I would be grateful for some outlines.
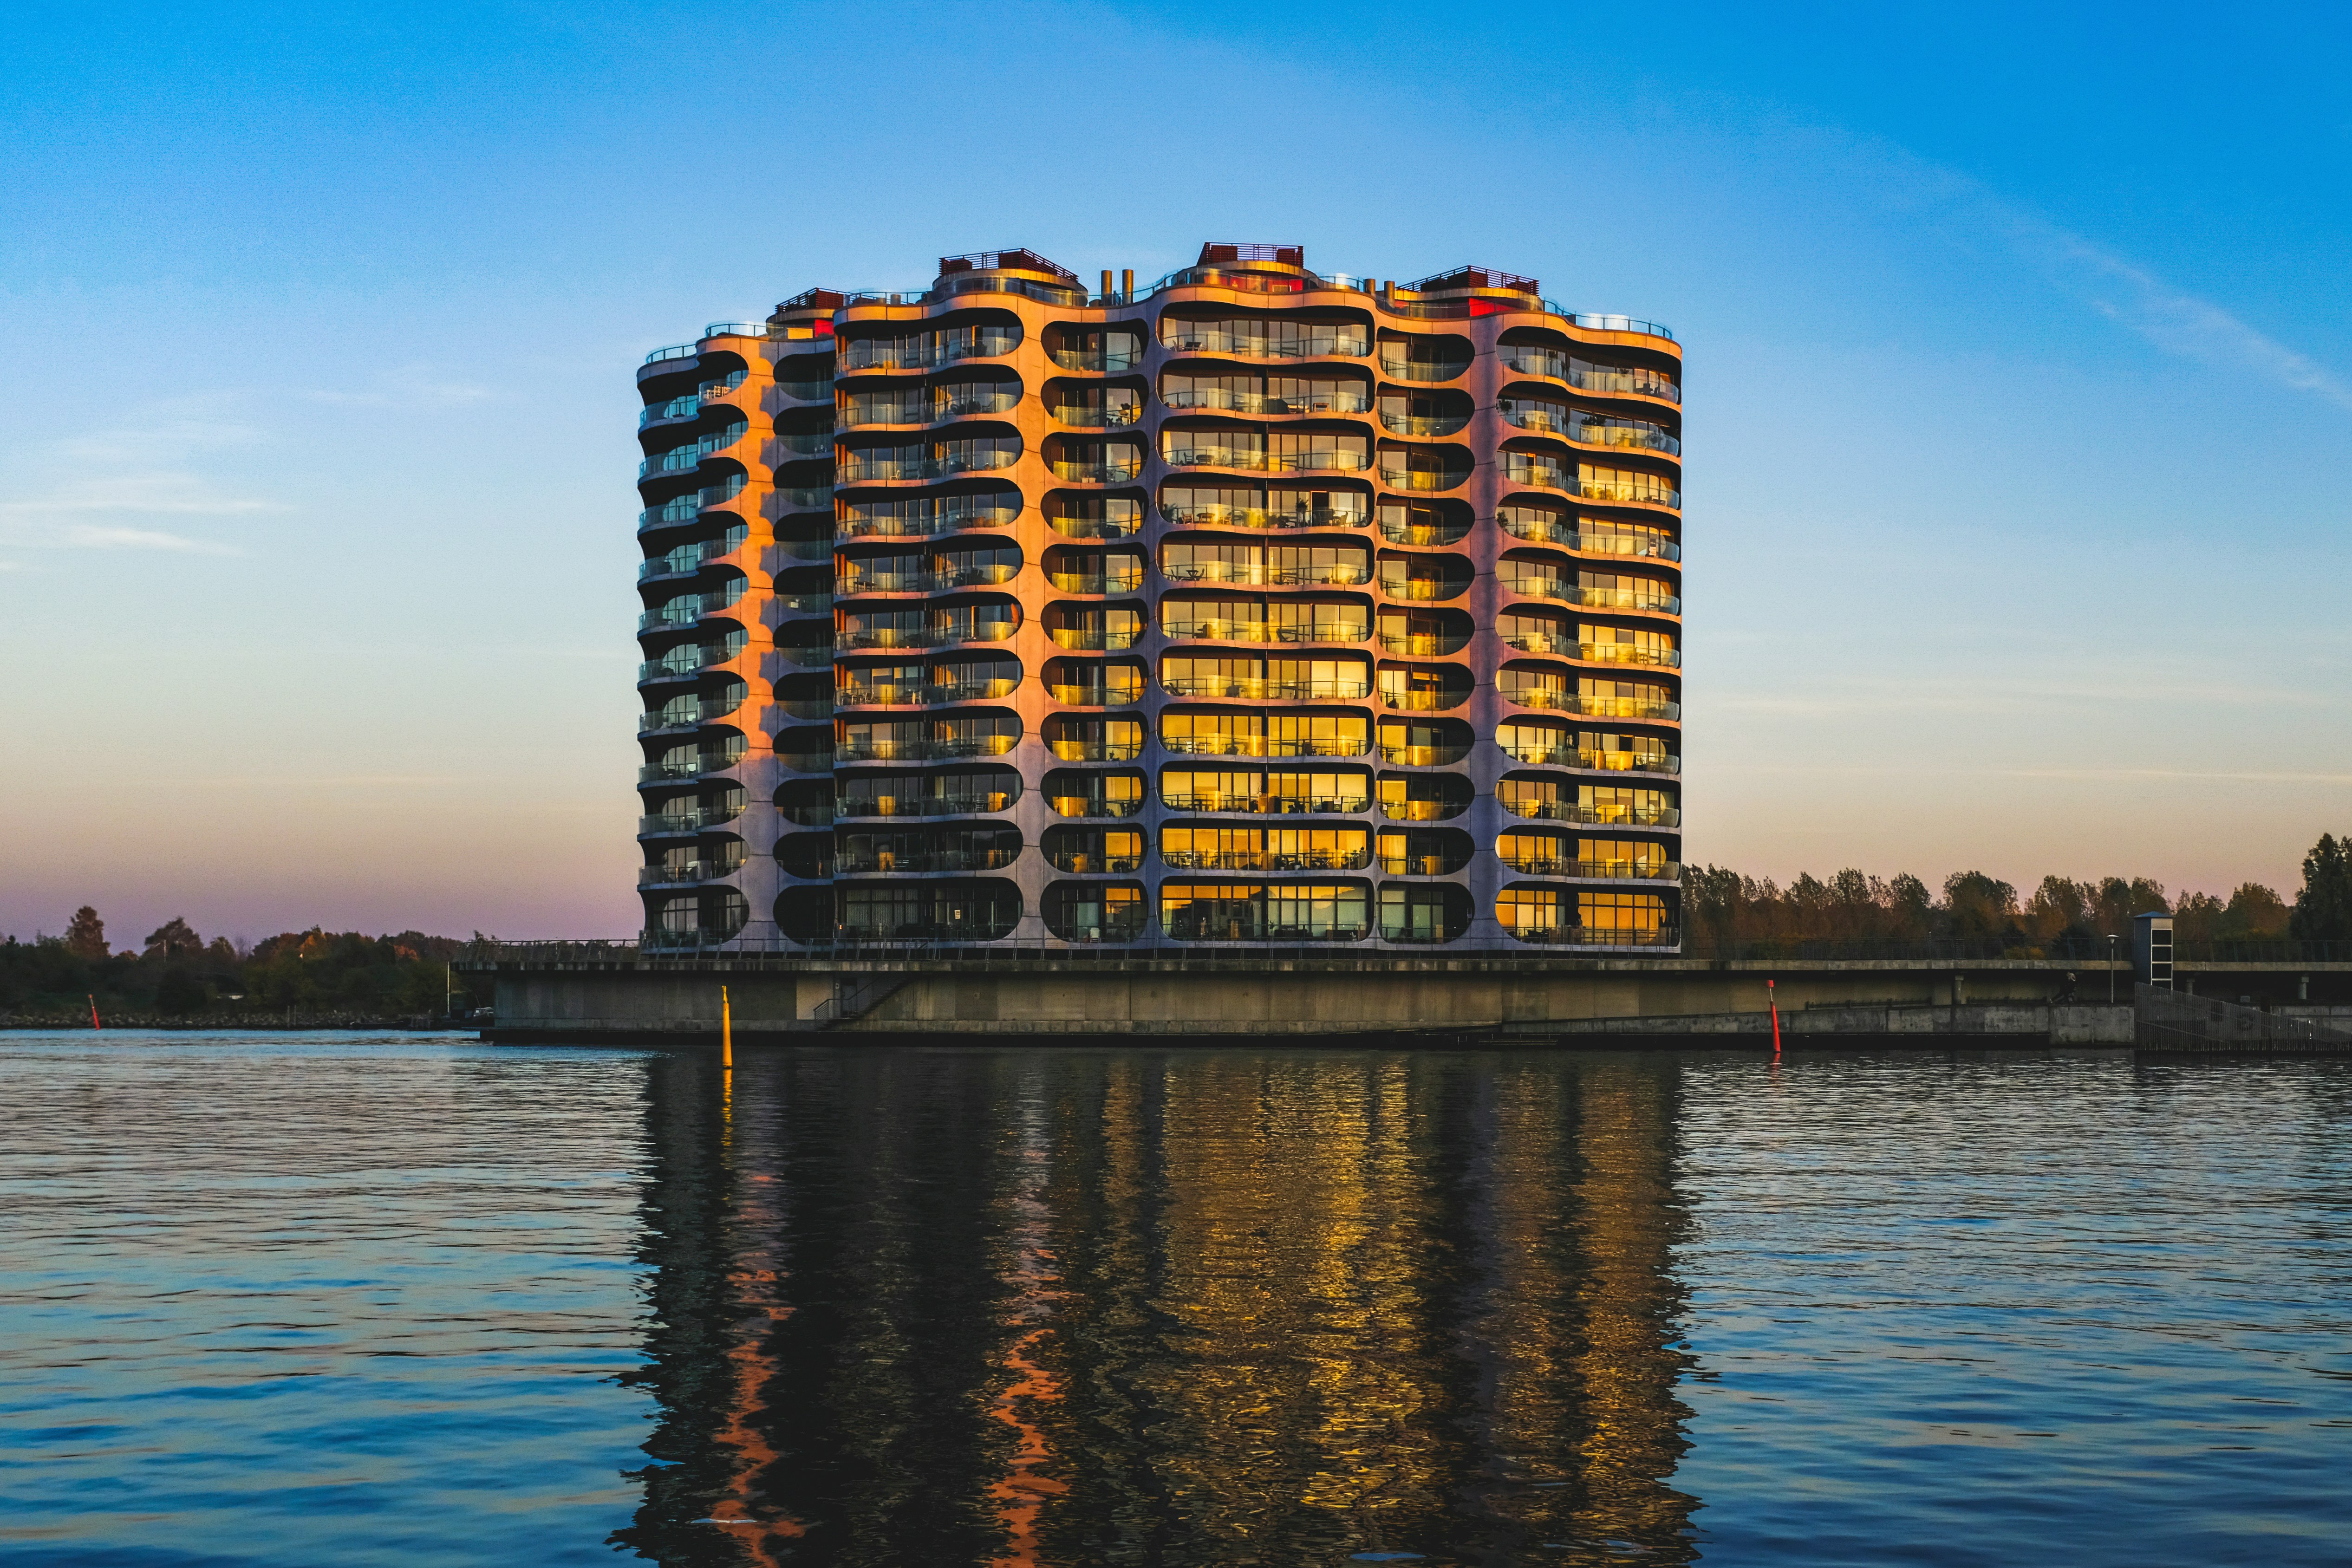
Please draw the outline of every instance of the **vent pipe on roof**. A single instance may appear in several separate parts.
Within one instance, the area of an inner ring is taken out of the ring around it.
[[[1135,276],[1133,269],[1122,269],[1120,295],[1123,300],[1131,303],[1134,296],[1135,285],[1134,281]]]

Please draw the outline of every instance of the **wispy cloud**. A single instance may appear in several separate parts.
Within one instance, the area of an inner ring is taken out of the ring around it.
[[[231,547],[213,541],[196,539],[160,530],[110,525],[78,524],[68,527],[53,543],[62,548],[105,549],[125,549],[227,555],[241,553]]]
[[[281,503],[226,492],[200,471],[201,459],[211,453],[258,444],[265,433],[233,416],[234,395],[213,393],[172,400],[139,410],[133,418],[118,425],[80,431],[23,455],[32,468],[53,476],[42,488],[0,500],[0,528],[13,544],[37,549],[157,550],[224,556],[240,553],[231,546],[131,521],[152,517],[231,517],[291,510]]]
[[[424,367],[408,367],[386,372],[373,389],[317,388],[304,390],[300,394],[307,401],[328,405],[374,408],[433,408],[464,406],[492,400],[496,394],[493,389],[467,382],[439,379]]]

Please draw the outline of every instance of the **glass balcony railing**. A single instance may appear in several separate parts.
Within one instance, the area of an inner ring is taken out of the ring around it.
[[[830,665],[833,659],[833,649],[822,646],[792,646],[779,645],[774,650],[774,654],[782,663],[799,667],[812,667]]]
[[[981,358],[995,358],[1015,351],[1021,338],[1017,329],[984,328],[944,334],[927,334],[916,340],[866,339],[840,343],[838,365],[842,371],[926,369]]]
[[[1501,748],[1513,762],[1526,766],[1570,768],[1591,770],[1678,774],[1681,760],[1677,755],[1651,752],[1609,751],[1580,747],[1550,747],[1507,746]]]
[[[1381,521],[1381,534],[1385,540],[1396,544],[1428,548],[1452,546],[1467,537],[1471,526],[1466,522],[1417,523],[1383,517]]]
[[[1216,355],[1255,360],[1291,360],[1329,358],[1362,358],[1370,351],[1369,336],[1361,330],[1307,331],[1294,336],[1257,335],[1177,321],[1162,320],[1161,342],[1171,353]]]
[[[693,417],[698,414],[702,406],[701,399],[695,395],[688,395],[646,407],[641,413],[640,428],[657,423],[666,423]]]
[[[1462,706],[1468,701],[1471,692],[1466,686],[1432,690],[1409,690],[1383,689],[1380,694],[1381,705],[1392,710],[1433,712],[1449,710]]]
[[[1277,473],[1360,472],[1368,466],[1366,454],[1343,448],[1329,448],[1294,453],[1276,453],[1239,446],[1202,444],[1171,444],[1165,451],[1165,461],[1173,467],[1214,467],[1245,471]]]
[[[656,474],[681,472],[695,468],[704,457],[730,447],[745,438],[749,432],[749,423],[735,423],[704,436],[694,442],[646,458],[640,463],[640,479]]]
[[[835,447],[834,433],[828,431],[784,434],[774,437],[772,443],[776,455],[775,461],[781,462],[794,458],[832,458]]]
[[[1640,828],[1674,828],[1679,826],[1679,808],[1637,808],[1617,805],[1598,806],[1576,800],[1543,800],[1503,799],[1504,807],[1519,817],[1584,824]]]
[[[1595,663],[1679,668],[1682,661],[1679,649],[1648,644],[1619,643],[1588,643],[1544,633],[1519,632],[1507,634],[1501,639],[1506,644],[1525,653],[1551,654]]]
[[[1369,641],[1370,628],[1362,622],[1297,623],[1213,618],[1168,619],[1161,629],[1168,637],[1180,641],[1206,641],[1295,643],[1338,643]]]
[[[1110,854],[1078,852],[1048,852],[1045,858],[1055,870],[1071,874],[1090,875],[1115,875],[1132,874],[1140,871],[1144,858],[1139,854]]]
[[[1258,758],[1349,758],[1367,755],[1371,747],[1368,737],[1268,737],[1260,735],[1197,734],[1190,736],[1162,737],[1162,746],[1172,754]]]
[[[1098,429],[1123,428],[1139,423],[1144,413],[1140,404],[1091,408],[1079,405],[1064,404],[1054,407],[1051,413],[1057,423],[1072,428]]]
[[[965,473],[991,471],[1009,467],[1017,462],[1021,453],[1012,450],[995,450],[910,460],[870,458],[846,452],[837,463],[836,484],[934,480]]]
[[[1539,685],[1502,685],[1497,692],[1505,700],[1520,706],[1592,716],[1675,722],[1682,717],[1678,702],[1628,697],[1587,695],[1571,691]]]
[[[1503,366],[1517,374],[1548,377],[1580,390],[1605,395],[1639,395],[1680,403],[1679,387],[1672,379],[1644,369],[1591,364],[1559,351],[1521,347],[1505,349],[1500,356]]]
[[[744,862],[740,859],[698,859],[677,863],[640,867],[637,884],[641,887],[691,884],[722,879],[740,870]]]
[[[834,382],[829,379],[814,381],[789,381],[780,380],[773,383],[775,391],[785,399],[800,402],[831,402],[834,398]]]
[[[1279,852],[1236,850],[1198,851],[1162,851],[1160,860],[1171,870],[1269,873],[1294,873],[1364,870],[1373,862],[1369,846],[1352,851]]]
[[[666,758],[641,767],[638,777],[640,784],[704,777],[731,768],[743,759],[744,753],[737,751],[725,753],[706,753],[689,758],[675,759]]]
[[[835,592],[839,597],[894,593],[928,593],[975,586],[999,586],[1013,580],[1020,571],[1019,566],[1002,563],[940,571],[904,573],[850,571],[838,575]]]
[[[917,628],[856,627],[836,632],[835,650],[931,647],[964,643],[991,643],[1009,640],[1015,633],[1015,624],[1010,622],[983,622],[969,625],[930,626]]]
[[[1175,389],[1163,394],[1163,402],[1171,410],[1223,412],[1259,416],[1339,415],[1361,414],[1371,411],[1372,400],[1369,392],[1341,392],[1287,397],[1230,391],[1220,388]]]
[[[1662,481],[1647,484],[1581,479],[1562,465],[1506,454],[1501,465],[1503,477],[1511,484],[1550,489],[1609,504],[1656,506],[1678,509],[1682,505],[1679,492]]]
[[[1467,481],[1470,476],[1469,469],[1411,469],[1384,464],[1379,470],[1380,484],[1391,489],[1417,492],[1439,491],[1457,488]]]
[[[1632,859],[1587,859],[1572,857],[1499,856],[1502,865],[1517,874],[1592,879],[1630,879],[1679,881],[1681,864],[1671,861]]]
[[[1073,651],[1118,651],[1131,649],[1143,633],[1143,627],[1139,626],[1132,628],[1104,629],[1098,628],[1066,627],[1049,629],[1049,637],[1057,646]]]
[[[1364,511],[1336,507],[1318,507],[1286,510],[1214,505],[1163,508],[1162,517],[1173,526],[1248,528],[1252,529],[1355,528],[1363,527],[1370,518]]]
[[[1119,373],[1135,370],[1142,364],[1144,356],[1139,349],[1134,351],[1057,349],[1051,351],[1052,361],[1063,369],[1091,373]]]
[[[1409,746],[1382,743],[1379,747],[1382,761],[1402,766],[1424,767],[1452,766],[1465,760],[1472,748],[1468,746]]]
[[[1425,657],[1444,657],[1458,653],[1468,643],[1469,633],[1438,633],[1381,632],[1378,638],[1383,652],[1410,656]]]
[[[1469,415],[1434,416],[1412,416],[1382,413],[1380,422],[1383,428],[1392,434],[1407,437],[1435,438],[1455,435],[1467,426]]]
[[[1538,517],[1497,517],[1504,531],[1516,538],[1532,542],[1551,544],[1580,553],[1681,560],[1680,545],[1662,534],[1628,532],[1580,530],[1573,520]]]
[[[1007,791],[952,791],[916,796],[880,796],[850,794],[841,798],[835,819],[924,817],[995,813],[1010,810],[1016,797]]]
[[[1059,740],[1049,743],[1049,750],[1055,758],[1066,761],[1132,761],[1140,757],[1143,747],[1142,741]]]
[[[835,703],[842,706],[928,706],[966,701],[1010,698],[1020,684],[1010,678],[986,680],[901,685],[854,683],[836,688]]]
[[[1423,382],[1438,382],[1454,380],[1465,374],[1469,368],[1468,361],[1432,361],[1413,360],[1383,355],[1379,362],[1381,373],[1391,380]]]
[[[1018,392],[966,392],[946,399],[936,399],[927,392],[904,397],[857,393],[841,400],[841,417],[845,428],[888,425],[926,425],[958,418],[1003,415],[1015,411],[1021,399]]]
[[[1381,592],[1389,598],[1414,601],[1437,601],[1455,598],[1467,591],[1471,584],[1469,579],[1423,576],[1402,576],[1384,573],[1379,579]]]
[[[1507,933],[1519,942],[1538,946],[1581,946],[1601,948],[1664,946],[1675,945],[1679,939],[1675,927],[1662,926],[1647,929],[1621,929],[1590,928],[1574,925],[1546,925],[1506,926]]]
[[[924,538],[950,532],[1010,527],[1017,521],[1021,508],[1014,505],[950,497],[919,511],[875,513],[853,507],[835,527],[838,538]]]
[[[1076,595],[1097,595],[1136,593],[1141,591],[1143,580],[1143,571],[1139,568],[1129,571],[1099,574],[1070,573],[1052,573],[1048,580],[1055,591]]]
[[[1467,855],[1422,854],[1382,854],[1379,862],[1381,871],[1390,875],[1431,876],[1451,875],[1463,870],[1469,861]]]
[[[669,836],[696,833],[733,821],[741,815],[741,807],[698,808],[677,812],[667,812],[641,816],[638,826],[638,837]]]
[[[1087,462],[1055,461],[1051,465],[1053,473],[1059,478],[1078,483],[1107,484],[1123,483],[1133,480],[1140,475],[1142,467],[1141,458],[1114,462]]]
[[[1088,794],[1048,797],[1049,807],[1055,815],[1067,819],[1105,818],[1118,819],[1130,817],[1140,813],[1147,802],[1140,798],[1118,799]]]
[[[1241,794],[1207,790],[1164,790],[1162,803],[1171,810],[1195,813],[1247,814],[1358,814],[1370,807],[1370,796]]]
[[[1162,686],[1171,695],[1197,698],[1229,698],[1245,700],[1360,701],[1370,695],[1370,683],[1361,680],[1301,680],[1192,675],[1163,678]]]
[[[1363,564],[1335,562],[1294,566],[1253,562],[1196,561],[1163,565],[1162,573],[1170,581],[1250,586],[1362,586],[1370,580],[1370,574]]]
[[[886,852],[861,854],[844,852],[836,856],[835,866],[838,874],[959,873],[1005,869],[1014,862],[1020,852],[1013,849],[966,850],[940,849],[915,852]]]
[[[1534,574],[1524,574],[1502,579],[1499,584],[1509,592],[1588,607],[1681,614],[1683,603],[1679,597],[1663,590],[1588,587],[1556,578]]]

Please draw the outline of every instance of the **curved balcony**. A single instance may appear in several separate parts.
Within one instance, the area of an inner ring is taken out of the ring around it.
[[[1416,492],[1433,492],[1457,488],[1467,482],[1472,472],[1467,468],[1414,469],[1383,463],[1379,469],[1380,483],[1386,487],[1399,491]]]
[[[1057,478],[1075,483],[1108,485],[1128,483],[1139,477],[1142,470],[1142,459],[1108,463],[1088,463],[1057,460],[1051,464],[1051,470]]]
[[[1466,854],[1382,854],[1379,861],[1380,869],[1387,874],[1433,877],[1455,874],[1465,868],[1470,857]]]
[[[1017,797],[1010,791],[957,791],[920,796],[886,797],[850,794],[843,796],[830,821],[877,818],[980,815],[1002,812],[1012,809]]]
[[[1367,755],[1372,747],[1369,737],[1317,739],[1233,735],[1198,735],[1184,737],[1162,737],[1161,745],[1171,754],[1265,758],[1352,758]]]
[[[1626,771],[1667,775],[1679,774],[1680,759],[1677,755],[1651,752],[1610,751],[1581,747],[1549,747],[1502,746],[1498,748],[1515,764],[1616,772]]]
[[[1047,742],[1048,749],[1056,759],[1066,761],[1123,762],[1135,760],[1142,755],[1142,741],[1091,740],[1063,740]]]
[[[1622,880],[1680,881],[1681,864],[1669,861],[1628,859],[1591,859],[1520,855],[1497,857],[1506,868],[1519,874],[1570,878]]]
[[[1505,926],[1506,932],[1516,940],[1528,945],[1603,948],[1674,946],[1680,939],[1675,928],[1666,925],[1649,930],[1587,928],[1576,925]]]
[[[833,661],[833,650],[823,645],[796,647],[779,644],[773,650],[774,656],[784,664],[802,668],[811,668],[830,665]]]
[[[1380,528],[1382,538],[1391,543],[1425,548],[1446,547],[1458,543],[1469,534],[1471,526],[1467,521],[1433,524],[1417,523],[1383,515],[1381,518]]]
[[[1415,657],[1444,657],[1457,654],[1466,646],[1470,639],[1470,633],[1412,633],[1381,632],[1379,637],[1380,649],[1385,653]]]
[[[1132,706],[1140,703],[1144,695],[1144,684],[1139,680],[1126,683],[1084,684],[1055,684],[1046,685],[1051,701],[1065,706],[1099,708]]]
[[[1259,851],[1161,851],[1160,860],[1168,869],[1198,872],[1298,873],[1365,870],[1373,862],[1370,846],[1353,852],[1340,852],[1310,851],[1286,853]]]
[[[1459,597],[1470,589],[1472,580],[1468,578],[1401,575],[1383,572],[1379,579],[1380,590],[1384,596],[1404,601],[1442,601]]]
[[[788,613],[801,614],[830,612],[835,604],[835,596],[830,593],[791,594],[780,593],[774,596],[774,602]]]
[[[1132,874],[1140,871],[1145,858],[1139,854],[1113,854],[1076,851],[1046,851],[1045,857],[1054,869],[1066,873],[1083,875],[1117,875]]]
[[[937,480],[967,473],[993,471],[1012,467],[1022,455],[1016,450],[994,450],[976,454],[910,460],[879,459],[866,460],[846,451],[837,464],[835,486],[864,483],[917,482]]]
[[[779,435],[770,438],[770,462],[779,465],[793,460],[829,459],[834,455],[835,433],[828,430]]]
[[[1072,350],[1064,348],[1050,350],[1050,359],[1058,368],[1086,373],[1113,374],[1129,372],[1139,368],[1145,362],[1142,350]]]
[[[908,706],[1008,698],[1018,689],[1019,681],[1003,678],[991,680],[908,685],[851,683],[837,687],[835,701],[838,706]]]
[[[1417,416],[1397,415],[1382,413],[1379,419],[1383,429],[1396,435],[1419,438],[1440,438],[1456,435],[1468,425],[1470,415],[1435,416]]]
[[[1118,799],[1098,794],[1053,795],[1048,797],[1048,805],[1055,815],[1066,819],[1108,818],[1120,819],[1139,815],[1149,802],[1144,798]]]
[[[1413,767],[1449,767],[1465,761],[1473,748],[1469,746],[1417,746],[1383,744],[1379,747],[1381,758],[1385,763]]]
[[[1255,700],[1360,701],[1370,695],[1370,685],[1364,681],[1318,680],[1287,680],[1202,676],[1164,677],[1160,684],[1171,696]]]
[[[1364,586],[1370,581],[1370,573],[1362,566],[1339,562],[1301,568],[1213,561],[1164,565],[1161,569],[1162,576],[1171,582],[1221,584],[1245,586]]]
[[[1020,346],[1021,333],[1017,328],[985,327],[971,329],[948,329],[919,333],[908,338],[863,338],[839,341],[836,374],[852,371],[925,370],[976,359],[998,358],[1013,352]]]
[[[1643,483],[1581,479],[1560,464],[1520,454],[1505,453],[1500,465],[1502,476],[1510,484],[1552,490],[1607,504],[1653,506],[1679,510],[1682,501],[1679,492],[1661,480]]]
[[[1502,530],[1518,539],[1555,546],[1580,553],[1679,561],[1683,555],[1677,543],[1657,532],[1580,531],[1572,520],[1557,520],[1548,517],[1496,517]]]
[[[1068,428],[1106,430],[1125,428],[1140,424],[1144,412],[1140,403],[1094,408],[1065,403],[1051,407],[1051,416],[1057,423]]]
[[[1679,385],[1659,372],[1634,367],[1615,367],[1584,361],[1564,352],[1521,346],[1505,348],[1499,356],[1503,366],[1516,374],[1543,377],[1559,381],[1576,389],[1602,395],[1638,395],[1677,403],[1681,402]]]
[[[640,816],[637,834],[639,838],[694,834],[732,821],[741,815],[741,807],[698,809],[681,812],[667,812]]]
[[[878,512],[871,506],[851,505],[836,526],[836,536],[841,538],[928,538],[952,532],[1012,527],[1019,520],[1021,506],[980,498],[952,496],[904,503],[887,503],[895,509]]]
[[[1364,812],[1371,803],[1368,794],[1320,796],[1278,796],[1268,794],[1226,794],[1216,791],[1162,790],[1162,804],[1171,811],[1202,814],[1349,815]]]
[[[648,784],[698,779],[726,771],[742,761],[746,753],[742,752],[700,754],[693,758],[674,760],[667,758],[642,766],[638,773],[638,783]]]
[[[1205,507],[1162,508],[1163,519],[1176,527],[1226,528],[1261,530],[1336,528],[1360,528],[1370,520],[1368,512],[1343,507],[1303,507],[1289,511],[1215,505]]]
[[[1076,573],[1048,573],[1048,581],[1056,591],[1078,595],[1098,596],[1138,593],[1143,587],[1143,572],[1139,567],[1130,571],[1096,574]]]
[[[835,752],[829,749],[804,751],[778,750],[775,754],[780,764],[787,769],[806,773],[828,773],[835,765]]]
[[[1504,700],[1523,706],[1591,716],[1679,723],[1682,712],[1678,702],[1613,696],[1581,695],[1576,692],[1535,685],[1502,685],[1497,692]]]
[[[1359,415],[1371,412],[1374,402],[1369,391],[1360,392],[1347,392],[1295,398],[1286,398],[1212,388],[1173,390],[1163,394],[1162,402],[1172,411],[1228,413],[1260,417]]]
[[[781,379],[772,383],[772,391],[782,399],[801,403],[830,402],[835,399],[834,384],[831,379],[810,381],[792,381]]]
[[[637,885],[641,888],[691,885],[722,879],[742,869],[744,860],[739,858],[698,859],[673,865],[645,866],[639,869]]]
[[[980,586],[998,586],[1014,580],[1021,569],[1017,566],[1000,563],[953,570],[905,573],[864,572],[853,570],[838,576],[835,598],[885,594],[929,593]]]
[[[697,417],[702,410],[702,400],[698,394],[689,394],[647,406],[641,413],[639,426],[641,430],[656,423],[674,423]]]
[[[1440,382],[1456,380],[1467,372],[1471,361],[1448,360],[1439,361],[1416,360],[1383,355],[1379,361],[1381,373],[1391,380],[1417,382]]]
[[[1504,800],[1505,809],[1522,818],[1633,829],[1671,829],[1680,826],[1678,808],[1659,808],[1645,810],[1617,806],[1591,806],[1576,800]]]
[[[1511,593],[1593,608],[1681,614],[1682,599],[1669,592],[1633,589],[1586,587],[1560,579],[1529,573],[1500,579],[1500,586]]]
[[[1349,643],[1369,641],[1370,625],[1354,622],[1333,622],[1301,624],[1259,621],[1244,621],[1213,618],[1163,622],[1162,631],[1171,640],[1291,643]]]
[[[1284,454],[1242,447],[1197,444],[1187,446],[1172,444],[1192,433],[1173,432],[1163,459],[1170,466],[1180,468],[1218,468],[1247,472],[1279,473],[1358,473],[1369,466],[1364,454],[1343,448],[1317,449],[1302,453]]]
[[[1010,641],[1018,628],[1012,622],[984,622],[967,627],[926,627],[918,629],[865,628],[835,632],[835,650],[925,648]]]
[[[1392,710],[1414,712],[1435,712],[1449,711],[1462,706],[1469,700],[1473,688],[1463,686],[1432,690],[1402,690],[1385,688],[1380,692],[1381,706]]]
[[[1051,628],[1048,636],[1059,647],[1073,651],[1121,651],[1132,649],[1143,634],[1144,628],[1139,626],[1132,629]]]
[[[1369,332],[1360,328],[1280,334],[1250,333],[1162,318],[1160,338],[1162,345],[1171,354],[1210,355],[1244,360],[1292,361],[1313,359],[1362,359],[1371,351]]]
[[[1021,737],[1011,734],[976,737],[895,740],[845,740],[837,742],[832,756],[836,764],[881,761],[920,761],[1004,756],[1015,749]]]
[[[734,587],[701,594],[677,597],[643,612],[639,618],[637,628],[640,634],[666,627],[688,627],[704,617],[724,612],[742,600],[748,589],[748,580],[738,579]]]
[[[914,874],[1001,870],[1013,865],[1022,852],[1016,849],[975,850],[941,848],[914,852],[888,851],[862,853],[837,851],[835,862],[836,874]]]

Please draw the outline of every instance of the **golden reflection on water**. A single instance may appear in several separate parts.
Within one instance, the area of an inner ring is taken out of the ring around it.
[[[1410,1552],[1454,1562],[1688,1562],[1692,1500],[1669,1485],[1683,1446],[1670,1249],[1683,1224],[1672,1188],[1675,1064],[1626,1059],[1242,1051],[876,1054],[814,1051],[745,1058],[728,1104],[714,1071],[683,1059],[656,1066],[647,1113],[656,1176],[646,1195],[646,1259],[656,1265],[645,1376],[662,1406],[645,1507],[618,1541],[665,1562],[1058,1564],[1339,1563],[1357,1553]]]

